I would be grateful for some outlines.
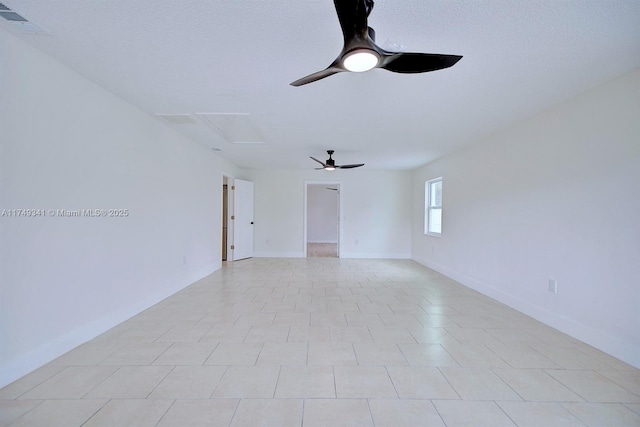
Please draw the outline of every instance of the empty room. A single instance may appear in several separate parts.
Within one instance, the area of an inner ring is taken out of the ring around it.
[[[634,0],[502,1],[279,0],[77,1],[0,0],[0,426],[640,426],[640,2]]]

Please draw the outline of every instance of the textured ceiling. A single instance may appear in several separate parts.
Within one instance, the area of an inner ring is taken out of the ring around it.
[[[365,73],[343,73],[295,89],[288,83],[330,65],[342,48],[342,37],[332,0],[1,0],[7,6],[47,32],[35,35],[22,32],[2,19],[0,25],[100,85],[152,115],[190,115],[195,123],[171,124],[160,117],[156,118],[203,145],[221,150],[218,154],[244,168],[312,168],[317,165],[307,156],[326,158],[326,149],[336,149],[334,157],[339,164],[363,162],[375,169],[411,169],[468,145],[478,137],[507,126],[640,66],[640,0],[542,0],[478,1],[377,0],[368,22],[376,30],[378,43],[385,49],[463,55],[463,59],[452,68],[425,74],[397,74],[378,69]],[[211,113],[241,115],[263,140],[261,144],[238,144],[227,141],[205,117]]]

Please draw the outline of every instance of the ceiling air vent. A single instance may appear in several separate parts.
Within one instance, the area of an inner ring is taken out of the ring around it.
[[[46,31],[34,24],[30,22],[25,18],[21,15],[13,11],[4,4],[0,3],[0,17],[1,17],[12,24],[23,32],[27,33],[36,34],[46,33]]]
[[[15,22],[26,22],[27,20],[21,16],[14,12],[6,6],[4,4],[0,3],[0,16],[1,16],[8,21]]]
[[[0,16],[6,20],[12,22],[27,22],[27,20],[23,17],[17,13],[11,11],[7,11],[3,10],[1,11],[0,12]]]

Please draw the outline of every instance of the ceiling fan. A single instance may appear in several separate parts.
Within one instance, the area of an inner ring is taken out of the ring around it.
[[[364,163],[360,164],[338,165],[335,164],[335,160],[331,158],[335,150],[326,150],[329,155],[329,159],[326,160],[326,162],[323,162],[311,156],[309,157],[323,166],[320,168],[314,168],[317,170],[321,170],[323,169],[328,171],[332,171],[336,169],[347,169],[359,167],[364,166]]]
[[[330,76],[337,73],[346,71],[357,72],[367,71],[374,68],[381,68],[398,73],[419,73],[433,71],[450,67],[458,62],[463,56],[420,53],[409,53],[385,51],[375,44],[375,32],[367,23],[367,19],[374,6],[374,0],[333,0],[342,30],[344,39],[344,46],[339,56],[324,70],[312,74],[292,82],[292,86],[301,86]]]

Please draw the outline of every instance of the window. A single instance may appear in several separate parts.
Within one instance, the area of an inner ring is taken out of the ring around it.
[[[425,182],[425,234],[433,235],[437,236],[441,235],[442,225],[442,177],[434,179]]]

